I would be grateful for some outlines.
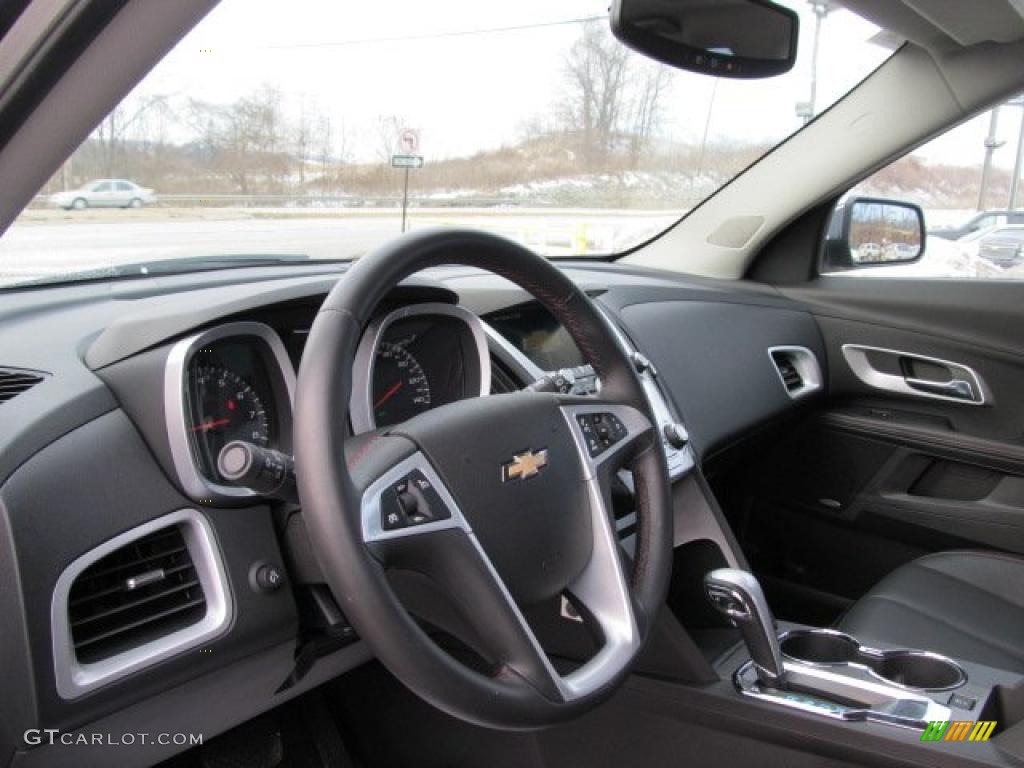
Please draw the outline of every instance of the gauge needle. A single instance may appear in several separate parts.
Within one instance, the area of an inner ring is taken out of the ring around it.
[[[399,381],[384,392],[374,405],[374,408],[378,408],[398,392],[405,382]]]
[[[195,426],[192,429],[193,432],[204,432],[230,423],[230,419],[226,418],[221,418],[214,420],[210,420]]]

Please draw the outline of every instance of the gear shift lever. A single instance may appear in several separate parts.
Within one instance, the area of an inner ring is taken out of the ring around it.
[[[785,676],[780,647],[774,625],[774,620],[759,583],[751,573],[737,569],[723,568],[709,572],[704,579],[705,592],[712,604],[730,620],[740,631],[755,667],[759,681],[764,686],[774,688],[785,688]]]

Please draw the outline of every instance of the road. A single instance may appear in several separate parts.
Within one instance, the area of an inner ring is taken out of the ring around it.
[[[298,254],[316,258],[346,259],[357,257],[401,232],[400,210],[357,210],[315,211],[288,209],[155,209],[139,211],[95,210],[80,212],[29,210],[0,239],[0,285],[41,277],[58,277],[73,270],[105,268],[130,263],[209,255]],[[612,211],[477,210],[413,209],[410,213],[410,228],[437,226],[467,226],[491,231],[510,237],[548,255],[593,254],[613,252],[644,239],[672,223],[678,215],[663,212],[639,213]]]
[[[103,269],[119,265],[186,257],[260,254],[304,255],[314,259],[351,259],[400,234],[400,209],[215,208],[154,208],[138,211],[94,210],[68,212],[50,209],[28,209],[0,240],[0,286],[41,278],[58,278],[73,271]],[[665,211],[411,208],[409,227],[462,226],[488,230],[518,241],[546,255],[586,255],[618,252],[651,236],[672,224],[680,214]],[[943,240],[931,238],[923,260],[912,265],[880,267],[872,271],[890,276],[1017,277],[1020,270],[999,270]],[[954,220],[956,212],[928,211],[927,221],[937,223]]]

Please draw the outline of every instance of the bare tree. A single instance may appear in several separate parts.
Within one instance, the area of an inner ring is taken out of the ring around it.
[[[627,108],[627,89],[630,58],[626,48],[613,39],[602,22],[592,21],[584,24],[580,38],[570,48],[564,64],[565,94],[562,112],[564,126],[569,130],[580,135],[584,157],[592,163],[602,164],[611,152]]]
[[[671,82],[667,68],[651,62],[634,62],[630,79],[632,93],[632,119],[630,143],[631,162],[634,168],[639,164],[640,155],[648,148],[652,138],[661,121],[665,98]]]
[[[329,174],[329,168],[334,158],[334,145],[335,139],[333,125],[330,115],[320,115],[316,127],[316,134],[317,156],[319,161],[322,184],[326,184]]]
[[[241,194],[249,194],[254,191],[254,181],[261,178],[265,186],[274,186],[287,167],[288,160],[284,148],[284,121],[281,110],[281,95],[275,89],[265,86],[250,95],[242,97],[227,106],[194,101],[191,104],[191,120],[201,138],[200,143],[209,159],[212,169],[227,176]]]
[[[610,35],[606,25],[598,21],[584,23],[579,37],[566,55],[563,70],[563,92],[558,114],[563,129],[578,137],[582,156],[593,166],[604,167],[617,146],[627,147],[634,167],[656,131],[662,118],[665,97],[671,82],[668,70],[663,66],[636,57]]]
[[[100,124],[93,137],[100,156],[100,167],[103,175],[109,177],[115,175],[115,169],[123,155],[130,132],[138,129],[150,112],[160,112],[165,118],[169,112],[167,95],[153,95],[142,98],[127,99],[114,108]]]

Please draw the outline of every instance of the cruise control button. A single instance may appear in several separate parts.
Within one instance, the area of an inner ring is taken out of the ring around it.
[[[381,526],[383,530],[388,531],[403,528],[408,525],[408,518],[401,502],[395,488],[391,488],[383,491],[381,498]]]

